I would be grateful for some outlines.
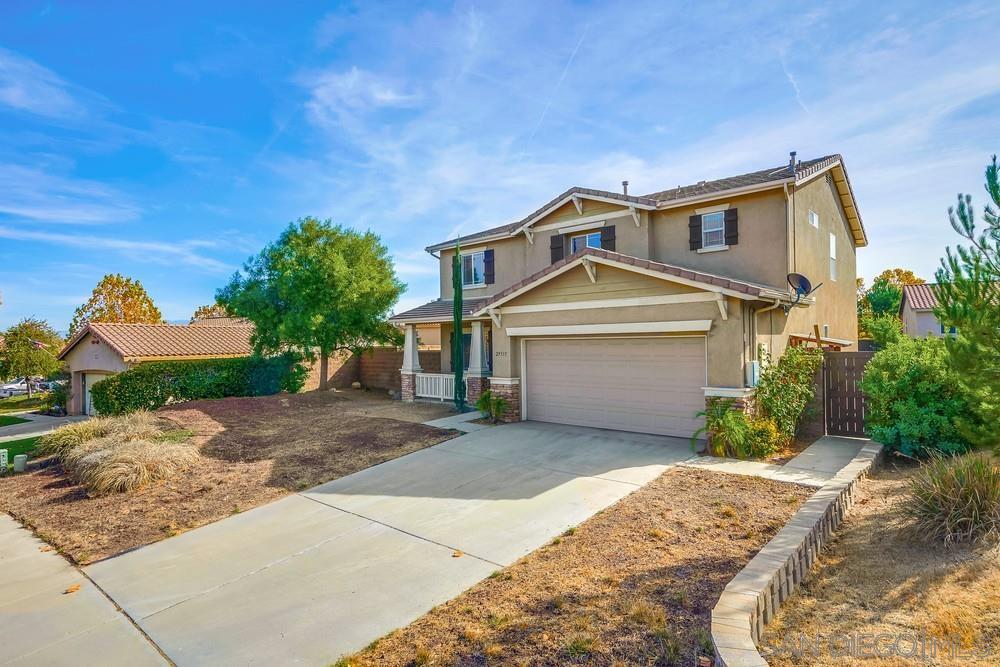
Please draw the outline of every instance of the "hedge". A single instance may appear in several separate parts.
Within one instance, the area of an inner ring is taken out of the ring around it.
[[[286,354],[267,358],[258,356],[188,361],[172,361],[143,363],[98,382],[92,387],[91,394],[94,408],[102,415],[118,415],[143,410],[153,410],[169,403],[203,399],[217,399],[226,397],[271,395],[283,391],[294,393],[303,387],[308,372],[297,355]]]

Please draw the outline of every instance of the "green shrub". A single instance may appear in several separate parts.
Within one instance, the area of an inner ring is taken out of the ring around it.
[[[995,540],[1000,536],[1000,468],[987,454],[969,454],[958,457],[933,456],[910,481],[909,495],[900,506],[904,516],[912,520],[914,533],[930,539],[948,542]]]
[[[698,412],[697,416],[705,418],[705,424],[693,434],[691,440],[692,448],[697,448],[697,440],[703,433],[708,435],[708,450],[713,456],[742,458],[746,458],[746,443],[749,432],[749,424],[746,416],[742,411],[733,409],[735,401],[731,399],[715,398],[710,401],[706,410]]]
[[[495,395],[491,390],[485,390],[476,401],[476,408],[487,415],[494,423],[499,421],[507,409],[508,403],[505,398]]]
[[[751,458],[765,458],[775,453],[779,448],[783,439],[773,419],[767,418],[753,418],[748,421],[748,431],[745,446],[745,454]]]
[[[815,395],[814,380],[823,362],[823,351],[815,348],[797,347],[789,347],[775,363],[767,359],[756,390],[757,404],[763,415],[773,420],[778,430],[785,441],[793,438],[799,421],[807,405],[811,402]]]
[[[101,415],[119,415],[141,410],[154,410],[168,403],[202,399],[216,399],[235,396],[255,396],[276,394],[280,391],[297,392],[304,384],[307,372],[297,355],[286,354],[267,358],[258,356],[190,361],[149,362],[140,365],[96,383],[91,392],[94,407]]]
[[[926,456],[935,452],[949,454],[965,452],[971,445],[956,427],[956,419],[975,420],[968,396],[955,372],[949,368],[947,354],[943,340],[936,338],[914,339],[905,337],[875,354],[866,366],[861,388],[867,398],[866,431],[871,438],[883,444],[891,451],[897,451],[908,456]]]

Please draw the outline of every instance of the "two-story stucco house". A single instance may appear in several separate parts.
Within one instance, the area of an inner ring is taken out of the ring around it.
[[[868,243],[841,155],[796,162],[794,153],[787,165],[639,196],[574,186],[521,220],[426,248],[440,260],[441,298],[392,317],[406,332],[403,374],[403,400],[450,393],[452,310],[451,263],[460,245],[464,282],[464,332],[468,354],[468,394],[472,400],[486,387],[509,400],[509,420],[526,419],[689,437],[701,423],[695,415],[713,395],[745,399],[753,393],[754,373],[763,354],[781,355],[788,344],[814,337],[817,326],[825,345],[842,348],[856,343],[856,249]],[[442,374],[423,374],[417,361],[418,327],[440,326]],[[790,272],[802,274],[821,287],[797,303],[786,279]]]

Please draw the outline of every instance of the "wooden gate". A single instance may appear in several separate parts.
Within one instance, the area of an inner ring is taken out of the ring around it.
[[[865,364],[873,357],[874,352],[826,352],[824,365],[825,393],[826,433],[830,435],[857,437],[864,437],[865,409],[865,399],[860,386]]]

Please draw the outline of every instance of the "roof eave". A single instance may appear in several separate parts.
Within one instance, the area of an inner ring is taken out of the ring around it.
[[[780,188],[787,184],[791,183],[795,180],[791,177],[759,184],[735,188],[677,199],[659,201],[656,207],[657,211],[687,206],[688,205],[727,197],[736,196]]]

